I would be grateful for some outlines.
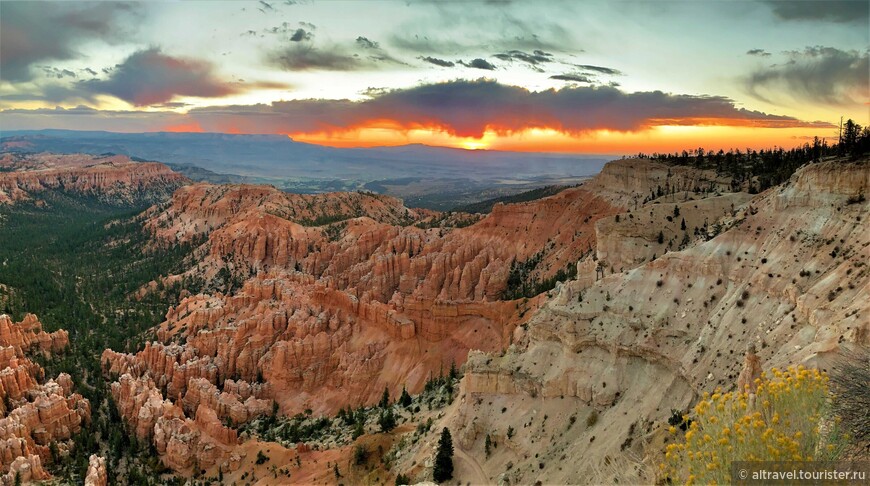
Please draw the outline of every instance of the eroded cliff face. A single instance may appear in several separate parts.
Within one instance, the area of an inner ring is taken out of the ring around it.
[[[310,407],[315,413],[332,414],[342,407],[376,403],[386,386],[397,397],[403,386],[415,394],[429,378],[465,361],[469,349],[497,352],[509,346],[516,328],[547,297],[502,301],[512,263],[537,259],[529,279],[541,280],[569,267],[595,247],[595,221],[622,209],[580,186],[539,201],[494,208],[493,213],[467,228],[427,227],[443,217],[435,212],[406,209],[398,199],[368,194],[291,195],[264,186],[196,184],[179,189],[168,204],[149,209],[147,226],[163,244],[201,240],[202,260],[182,277],[201,277],[207,282],[228,274],[248,279],[228,296],[218,293],[188,296],[170,311],[156,333],[158,341],[131,355],[106,351],[102,357],[105,373],[120,380],[112,387],[124,417],[138,436],[156,441],[159,416],[185,421],[207,409],[226,423],[239,424],[271,410],[273,401],[281,413],[296,414]],[[198,439],[189,439],[189,448],[199,455]],[[210,458],[196,457],[197,464],[216,463]],[[215,461],[229,461],[229,449]],[[190,464],[169,464],[180,471]]]
[[[135,204],[145,202],[154,202],[167,198],[175,189],[188,182],[185,177],[158,163],[137,163],[124,156],[97,156],[81,154],[19,154],[5,153],[0,158],[0,204],[12,204],[16,202],[33,200],[40,204],[40,194],[48,190],[59,190],[85,196],[90,196],[105,202],[116,204]]]
[[[51,333],[44,332],[36,316],[28,313],[21,322],[13,323],[9,315],[0,315],[0,396],[3,406],[0,421],[0,465],[2,472],[0,479],[4,484],[13,484],[17,475],[23,481],[42,480],[50,477],[43,467],[45,463],[53,460],[49,447],[52,442],[66,442],[90,422],[90,403],[80,395],[72,392],[73,384],[70,375],[62,374],[55,379],[44,381],[44,369],[28,358],[28,354],[39,353],[47,356],[61,351],[68,343],[68,334],[62,330]]]
[[[242,462],[229,431],[199,424],[240,424],[277,406],[281,413],[294,414],[309,408],[316,414],[332,414],[342,407],[376,403],[386,386],[395,398],[403,387],[416,394],[428,378],[470,358],[467,395],[499,394],[501,403],[526,396],[530,414],[538,400],[560,397],[549,416],[554,417],[571,407],[587,411],[612,405],[625,395],[639,398],[665,387],[670,393],[644,408],[646,416],[680,407],[692,399],[696,388],[678,364],[681,358],[629,340],[612,343],[610,335],[595,337],[603,323],[585,324],[573,314],[580,292],[589,305],[596,290],[665,253],[704,243],[715,223],[727,228],[748,213],[748,195],[716,193],[724,188],[713,175],[693,169],[674,168],[646,161],[622,160],[607,165],[598,180],[534,202],[496,206],[490,214],[469,227],[422,229],[440,215],[405,208],[399,200],[366,194],[302,196],[286,194],[269,187],[193,185],[178,190],[170,203],[149,209],[147,226],[164,245],[201,240],[198,265],[175,279],[198,277],[208,282],[231,274],[246,279],[237,291],[187,296],[170,311],[156,332],[157,340],[135,354],[103,353],[103,371],[117,380],[112,389],[124,419],[136,434],[157,444],[166,464],[178,471],[217,465],[227,471]],[[513,265],[528,264],[527,279],[538,283],[578,264],[578,280],[530,299],[503,300]],[[482,425],[469,408],[462,417],[464,443],[474,444]],[[685,331],[646,331],[650,339],[685,339]],[[661,244],[644,228],[652,219],[669,237]],[[633,191],[662,194],[634,207]],[[532,358],[519,351],[529,347],[533,335],[542,347]],[[623,325],[625,316],[609,304],[610,319]],[[576,354],[584,347],[592,365],[577,362]],[[563,329],[560,318],[569,319],[575,328]],[[549,298],[548,311],[535,312]],[[519,328],[534,314],[534,323]],[[552,367],[562,361],[571,369]],[[538,372],[553,380],[543,383]],[[681,218],[672,217],[676,205]],[[590,316],[604,311],[590,308]]]
[[[652,464],[657,463],[664,427],[672,410],[685,410],[703,392],[720,386],[728,389],[765,369],[802,363],[823,368],[843,350],[870,344],[870,234],[867,230],[870,205],[857,197],[870,189],[870,162],[824,162],[803,167],[786,183],[754,198],[725,217],[722,233],[705,242],[702,238],[684,250],[658,255],[656,259],[596,280],[582,278],[569,282],[529,320],[527,330],[516,329],[514,343],[505,355],[471,352],[459,399],[442,423],[456,430],[460,446],[480,462],[492,481],[562,483],[581,477],[597,478],[592,482],[653,482]],[[483,455],[483,441],[487,432],[501,444],[489,460]],[[632,213],[649,214],[645,205]]]

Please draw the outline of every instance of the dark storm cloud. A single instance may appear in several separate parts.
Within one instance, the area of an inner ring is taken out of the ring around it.
[[[89,74],[94,77],[98,75],[98,73],[92,69],[90,68],[84,68],[83,71]]]
[[[34,74],[31,68],[37,63],[48,60],[66,60],[76,58],[79,54],[76,47],[83,42],[98,39],[108,42],[121,41],[125,35],[123,17],[136,15],[138,9],[132,4],[111,2],[89,3],[75,3],[11,2],[0,2],[0,79],[12,82],[22,82],[32,80]]]
[[[566,81],[573,82],[578,82],[591,83],[592,79],[585,75],[575,74],[560,74],[550,76],[550,79]]]
[[[795,98],[805,101],[834,105],[857,103],[867,103],[870,90],[870,54],[853,50],[845,51],[830,47],[816,46],[807,48],[802,51],[793,51],[786,53],[789,58],[788,62],[771,66],[752,73],[746,80],[749,94],[768,101],[779,93],[786,92]]]
[[[196,108],[188,112],[193,120],[208,131],[225,131],[242,125],[251,133],[297,133],[346,130],[365,125],[372,120],[387,121],[391,126],[409,129],[425,127],[464,137],[481,137],[487,130],[508,133],[535,128],[550,128],[564,133],[575,134],[602,129],[621,131],[637,131],[664,124],[691,125],[726,125],[776,127],[830,126],[828,124],[810,123],[786,116],[779,116],[738,108],[731,99],[717,96],[674,95],[658,91],[626,93],[614,87],[584,87],[576,86],[537,92],[484,79],[475,81],[455,81],[384,92],[374,92],[371,99],[363,101],[337,100],[293,100],[260,105]]]
[[[750,55],[764,57],[768,57],[772,55],[770,53],[763,49],[751,49],[746,52],[747,55]]]
[[[358,46],[365,49],[379,49],[379,44],[365,37],[359,36],[355,41]]]
[[[603,74],[612,75],[620,75],[623,73],[616,69],[601,66],[591,65],[574,65],[578,68],[586,71],[590,71]]]
[[[469,62],[462,61],[458,61],[458,63],[466,67],[484,70],[495,70],[496,66],[481,58],[476,58]]]
[[[312,39],[312,34],[309,32],[301,28],[297,28],[294,32],[290,37],[290,41],[297,42],[308,40]]]
[[[795,21],[827,21],[841,23],[856,23],[866,28],[870,14],[870,4],[865,0],[806,0],[798,1],[762,0],[770,6],[774,14],[782,20]]]
[[[213,74],[211,65],[202,61],[172,57],[164,54],[157,47],[134,53],[120,64],[116,66],[107,79],[98,79],[82,81],[75,85],[79,91],[92,94],[105,94],[113,96],[138,106],[145,106],[169,101],[176,96],[219,97],[239,92],[238,87],[218,79]]]
[[[431,64],[442,67],[451,67],[456,66],[454,62],[433,57],[427,56],[421,56],[417,58]]]

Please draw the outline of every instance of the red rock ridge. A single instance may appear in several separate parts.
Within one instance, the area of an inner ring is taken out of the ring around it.
[[[156,162],[135,162],[124,156],[96,156],[81,154],[28,154],[24,155],[7,153],[0,157],[0,189],[0,205],[38,198],[40,192],[51,189],[61,189],[86,195],[95,195],[103,199],[130,203],[141,199],[156,200],[155,195],[168,195],[176,188],[188,182],[185,177]]]

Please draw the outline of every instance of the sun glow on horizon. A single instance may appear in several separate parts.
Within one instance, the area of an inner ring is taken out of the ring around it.
[[[662,152],[672,152],[702,147],[709,150],[740,148],[762,149],[777,146],[789,148],[800,145],[816,136],[823,138],[831,138],[830,129],[806,127],[794,128],[763,128],[740,126],[711,126],[664,125],[633,132],[623,132],[608,130],[599,130],[575,134],[569,134],[548,128],[538,128],[507,134],[488,131],[480,138],[455,136],[443,131],[428,129],[401,130],[382,128],[359,128],[340,132],[292,133],[287,135],[295,141],[336,147],[353,148],[418,144],[474,150],[494,150],[524,152],[582,153],[599,154],[622,154]]]

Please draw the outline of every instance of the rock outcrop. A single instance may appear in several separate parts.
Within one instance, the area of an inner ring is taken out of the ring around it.
[[[504,356],[478,352],[470,352],[459,401],[448,411],[444,424],[459,432],[463,448],[482,452],[482,431],[503,435],[507,426],[516,431],[496,460],[486,461],[486,469],[494,482],[511,461],[511,470],[500,479],[512,483],[563,483],[577,477],[599,478],[592,482],[653,482],[648,454],[658,453],[653,443],[674,410],[686,410],[703,391],[752,384],[762,369],[800,364],[825,368],[840,352],[870,343],[870,235],[866,226],[870,205],[859,197],[870,189],[870,160],[855,162],[832,161],[804,166],[786,183],[757,196],[728,216],[720,234],[701,239],[682,251],[672,251],[622,272],[615,272],[593,281],[570,281],[528,321],[528,330],[516,329],[514,343]],[[634,214],[650,211],[643,205]]]
[[[41,480],[50,478],[42,465],[53,460],[49,447],[52,442],[69,440],[90,422],[90,403],[80,395],[72,392],[73,383],[69,375],[63,374],[42,384],[44,370],[28,358],[28,353],[39,353],[47,356],[61,351],[68,344],[68,334],[62,330],[51,333],[45,333],[35,315],[27,314],[21,322],[13,323],[9,315],[0,315],[0,396],[3,406],[0,427],[0,478],[4,484],[13,484],[17,475],[22,481]]]
[[[108,479],[105,458],[92,454],[89,458],[89,462],[84,484],[87,486],[106,486],[108,483]]]
[[[187,179],[162,164],[153,162],[135,162],[124,156],[97,156],[81,154],[19,154],[7,153],[0,156],[0,204],[11,204],[18,201],[39,200],[41,193],[50,190],[58,190],[83,196],[96,198],[104,202],[115,204],[137,204],[155,202],[165,199],[177,188],[186,183]]]

